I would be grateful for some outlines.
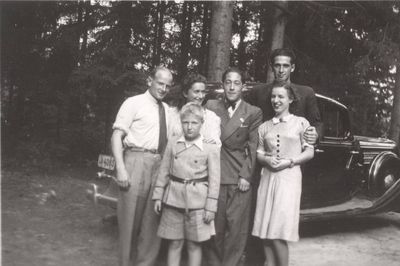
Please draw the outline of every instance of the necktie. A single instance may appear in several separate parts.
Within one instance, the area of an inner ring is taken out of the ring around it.
[[[232,109],[232,111],[235,110],[236,102],[234,102],[226,101],[226,108],[228,109],[230,106]]]
[[[159,113],[159,138],[158,151],[161,155],[163,153],[166,146],[167,140],[167,134],[166,121],[165,110],[163,105],[161,101],[158,101]]]

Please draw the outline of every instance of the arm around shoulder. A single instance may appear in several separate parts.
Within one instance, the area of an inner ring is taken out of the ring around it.
[[[305,118],[301,118],[300,122],[301,126],[300,131],[300,139],[302,146],[302,153],[298,156],[294,158],[292,158],[292,165],[300,165],[310,160],[314,157],[314,146],[311,145],[305,142],[304,138],[304,134],[307,129],[310,125],[310,123]]]
[[[323,132],[323,125],[321,115],[319,110],[317,101],[317,97],[314,90],[310,87],[306,87],[309,89],[308,92],[306,99],[306,116],[307,120],[311,123],[311,125],[315,127],[317,132],[318,137],[321,137]]]

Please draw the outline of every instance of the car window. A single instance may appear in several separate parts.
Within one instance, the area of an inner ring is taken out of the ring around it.
[[[324,131],[324,137],[344,138],[346,133],[345,120],[345,113],[342,109],[335,105],[329,102],[323,102],[323,104],[320,103],[319,105],[322,118]]]

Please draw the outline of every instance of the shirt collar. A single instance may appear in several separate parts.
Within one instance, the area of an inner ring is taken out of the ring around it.
[[[148,89],[144,94],[150,101],[156,104],[158,104],[158,100],[152,96],[150,92],[149,91]]]
[[[235,110],[238,108],[242,100],[240,98],[236,103]]]
[[[230,105],[229,107],[226,99],[225,102],[228,107],[227,106],[228,109],[231,108],[233,112],[234,111],[237,109],[241,102],[241,99],[240,99],[236,101],[235,104],[235,108],[233,109]]]
[[[272,122],[274,125],[279,123],[282,122],[288,122],[290,120],[293,115],[294,114],[288,114],[290,115],[286,115],[285,117],[280,118],[274,117],[272,118]]]
[[[199,149],[203,151],[203,139],[204,139],[202,135],[194,141],[192,142],[187,142],[183,135],[181,137],[177,139],[177,143],[184,143],[185,147],[188,148],[194,145],[198,147]]]

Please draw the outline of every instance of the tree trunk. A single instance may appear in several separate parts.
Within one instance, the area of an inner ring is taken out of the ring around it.
[[[165,2],[161,1],[162,2],[159,2],[157,6],[155,26],[155,35],[153,43],[153,58],[152,63],[153,67],[155,67],[159,65],[161,61],[161,45],[163,41],[164,31],[164,18],[165,6]]]
[[[271,27],[272,22],[271,9],[271,2],[260,2],[260,25],[258,31],[258,36],[257,53],[255,57],[255,65],[254,76],[256,81],[266,82],[267,77],[266,75],[269,62],[268,51],[270,40],[272,28]]]
[[[182,24],[181,46],[181,57],[180,59],[178,73],[179,77],[182,77],[186,75],[187,71],[187,66],[189,57],[189,53],[191,46],[191,33],[192,29],[193,9],[193,2],[185,2],[183,6],[183,12],[182,21],[181,26]]]
[[[131,34],[131,30],[132,24],[130,14],[131,14],[132,6],[132,2],[124,1],[126,2],[119,2],[116,9],[118,16],[118,24],[120,43],[127,46],[128,48],[130,45]]]
[[[389,134],[389,138],[397,142],[397,145],[400,145],[400,64],[398,64],[396,70],[396,80],[393,95],[394,93],[393,106],[391,114],[391,122]],[[400,152],[400,147],[399,150]]]
[[[289,4],[285,1],[275,2],[276,7],[275,8],[274,21],[274,25],[272,29],[272,32],[271,51],[278,48],[282,48],[284,43],[285,28],[286,26],[287,21],[286,16],[282,10],[286,10]],[[267,84],[268,83],[272,82],[274,78],[270,64],[268,64],[267,80]]]
[[[204,2],[203,5],[203,11],[202,30],[201,45],[200,49],[199,60],[199,71],[200,73],[205,75],[207,71],[208,59],[208,51],[207,47],[209,42],[209,35],[211,19],[210,18],[210,2]]]
[[[212,3],[212,9],[211,30],[210,34],[209,55],[209,61],[207,79],[212,82],[217,82],[221,81],[222,75],[224,71],[228,68],[230,60],[230,51],[232,35],[232,26],[233,6],[233,2],[229,1],[216,1]]]
[[[87,50],[88,31],[89,15],[90,17],[91,7],[90,1],[86,2],[85,3],[85,11],[82,33],[82,43],[80,51],[80,59],[79,61],[81,64],[85,62],[85,61]]]
[[[248,11],[247,8],[248,3],[244,1],[242,4],[243,5],[239,13],[240,22],[239,27],[239,32],[240,40],[238,48],[238,67],[243,70],[245,70],[246,66],[246,46],[244,42],[244,40],[246,36],[248,31],[247,28],[247,24],[249,17]]]

